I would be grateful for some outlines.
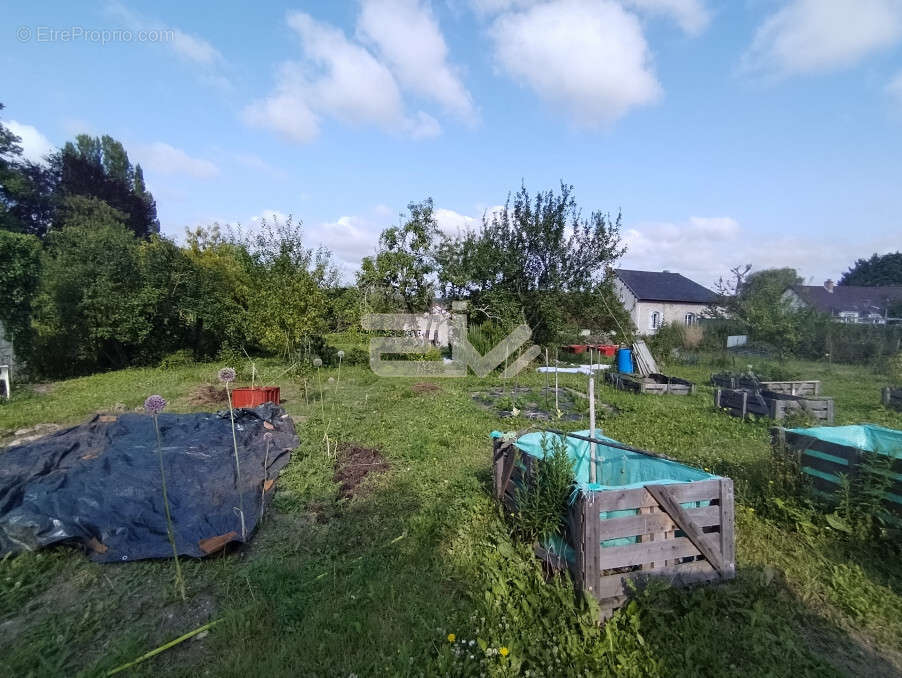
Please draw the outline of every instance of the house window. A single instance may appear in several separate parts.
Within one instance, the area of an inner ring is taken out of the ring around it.
[[[697,318],[696,314],[690,312],[685,314],[685,324],[688,326],[697,324]]]
[[[654,330],[659,328],[661,324],[661,314],[657,311],[653,311],[650,315],[650,322],[649,327]]]
[[[842,322],[850,323],[854,323],[858,322],[859,314],[857,311],[843,311],[838,314]]]

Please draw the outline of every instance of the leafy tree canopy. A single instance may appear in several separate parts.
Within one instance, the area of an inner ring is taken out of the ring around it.
[[[887,286],[902,285],[902,251],[880,255],[874,253],[869,259],[858,259],[854,264],[841,278],[838,284],[853,286]]]

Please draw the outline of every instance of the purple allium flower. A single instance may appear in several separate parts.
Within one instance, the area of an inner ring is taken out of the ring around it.
[[[230,383],[234,381],[236,377],[236,371],[232,368],[226,367],[219,370],[218,375],[219,380],[224,383]]]
[[[263,439],[266,441],[271,441],[274,435],[270,432],[265,432],[263,435]]]
[[[313,366],[317,368],[320,368],[324,362],[318,357],[313,359]]]
[[[150,414],[159,414],[167,406],[167,402],[161,395],[151,395],[145,400],[144,405],[146,411]]]

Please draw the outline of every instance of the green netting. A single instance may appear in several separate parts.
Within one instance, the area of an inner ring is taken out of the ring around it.
[[[578,488],[590,491],[601,491],[611,489],[634,489],[649,484],[662,484],[703,480],[718,477],[708,473],[676,462],[600,444],[596,444],[596,483],[589,483],[591,461],[589,442],[568,436],[564,438],[574,472],[575,482]],[[539,459],[544,457],[542,441],[544,436],[546,450],[551,451],[556,434],[541,432],[531,432],[516,439],[516,446],[524,453]],[[614,443],[621,444],[596,430],[594,437]],[[576,431],[581,436],[590,436],[590,431]],[[502,437],[501,433],[493,432],[492,437]]]
[[[811,437],[827,442],[852,447],[866,451],[896,458],[902,458],[902,431],[871,424],[842,426],[786,429],[790,432]]]

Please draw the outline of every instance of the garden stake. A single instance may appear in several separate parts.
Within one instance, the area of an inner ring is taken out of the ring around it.
[[[217,619],[193,630],[175,639],[148,652],[134,660],[109,671],[106,675],[111,676],[132,667],[169,649],[211,628],[223,620]]]
[[[225,383],[229,408],[232,433],[236,475],[236,488],[239,493],[239,497],[240,507],[232,507],[237,511],[240,518],[242,534],[242,541],[246,540],[246,530],[243,507],[243,491],[240,484],[240,466],[236,433],[235,428],[234,414],[230,392],[230,385],[234,380],[236,376],[235,370],[231,368],[222,368],[218,375],[221,382]]]
[[[545,347],[545,365],[546,369],[545,376],[545,390],[544,388],[545,396],[545,410],[548,411],[548,392],[547,394],[548,386],[548,371],[547,373],[548,365],[548,349],[549,348]]]
[[[558,379],[558,369],[559,365],[558,358],[558,351],[556,347],[555,360],[555,406],[556,412],[560,412],[559,403],[558,392],[559,388]]]
[[[595,409],[594,386],[594,377],[590,373],[588,385],[589,411],[590,436],[594,438],[595,434]],[[594,441],[590,443],[590,483],[596,483],[596,444]]]

